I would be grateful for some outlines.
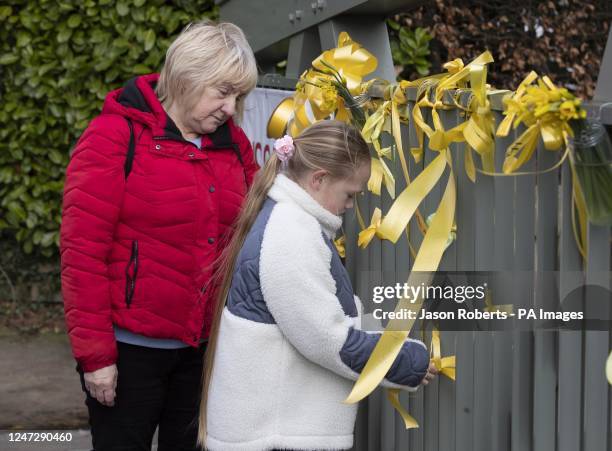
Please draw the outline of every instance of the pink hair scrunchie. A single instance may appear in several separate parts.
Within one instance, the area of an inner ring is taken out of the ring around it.
[[[294,146],[292,136],[286,135],[281,138],[277,139],[274,144],[274,150],[279,159],[283,162],[287,162],[291,158],[294,153],[295,148]]]

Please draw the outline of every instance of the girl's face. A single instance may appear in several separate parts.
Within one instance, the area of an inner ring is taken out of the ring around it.
[[[314,171],[308,174],[303,185],[312,197],[322,206],[330,212],[336,215],[341,215],[348,209],[354,207],[354,199],[356,195],[364,190],[369,179],[371,168],[370,161],[361,164],[353,174],[348,178],[342,179],[332,178],[328,172],[323,170]]]

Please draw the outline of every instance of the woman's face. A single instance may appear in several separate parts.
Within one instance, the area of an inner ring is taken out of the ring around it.
[[[182,116],[182,125],[189,134],[195,134],[200,135],[212,133],[222,124],[235,114],[237,101],[241,100],[242,94],[234,89],[229,85],[222,85],[214,87],[207,87],[204,91],[192,110],[185,112]]]

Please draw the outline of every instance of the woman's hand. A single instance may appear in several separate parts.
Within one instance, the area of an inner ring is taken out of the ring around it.
[[[115,390],[117,385],[118,370],[115,364],[102,368],[92,372],[84,373],[85,386],[90,395],[104,405],[110,407],[114,405],[114,401],[116,394]]]
[[[435,378],[435,377],[439,372],[436,367],[433,363],[430,363],[427,373],[421,382],[421,385],[428,385],[429,382]]]

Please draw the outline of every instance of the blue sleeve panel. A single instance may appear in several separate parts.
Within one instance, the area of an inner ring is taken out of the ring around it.
[[[402,347],[395,361],[392,365],[386,376],[387,380],[393,383],[415,387],[420,384],[427,371],[429,364],[429,353],[423,346],[418,343],[412,342],[406,342]],[[360,373],[365,365],[373,350],[381,336],[380,334],[370,334],[354,328],[350,328],[346,341],[340,352],[341,360],[355,372]]]

